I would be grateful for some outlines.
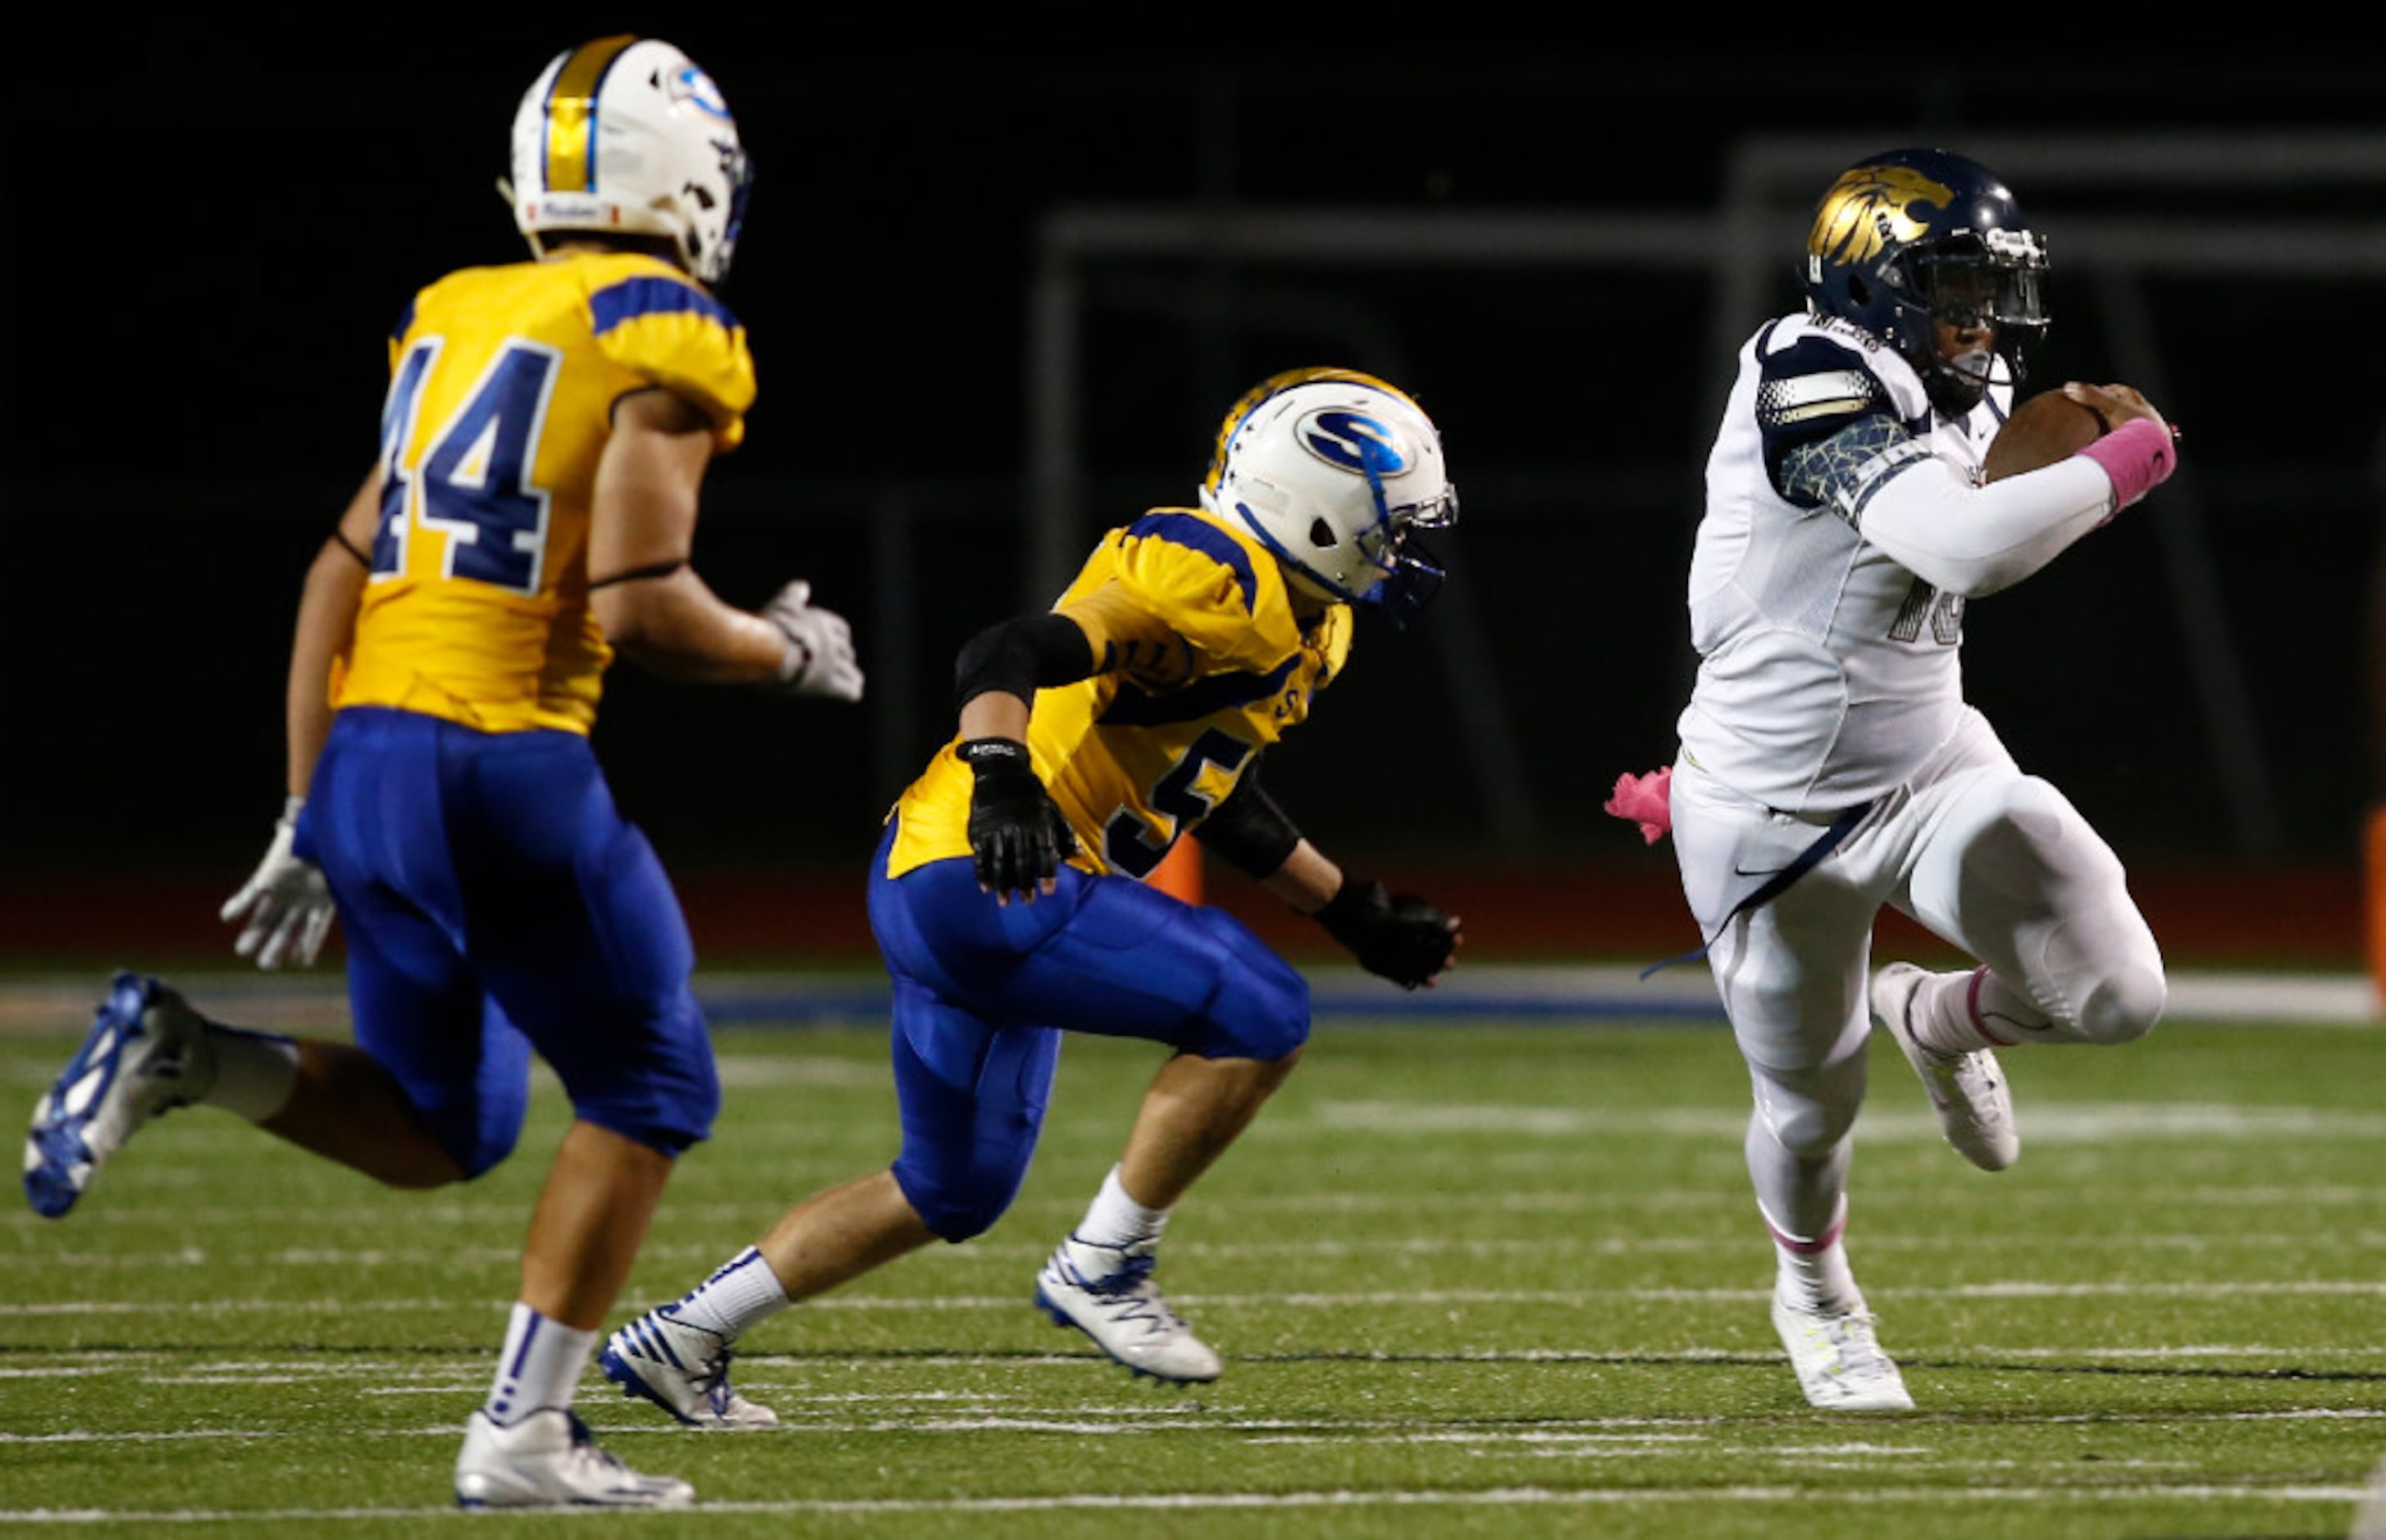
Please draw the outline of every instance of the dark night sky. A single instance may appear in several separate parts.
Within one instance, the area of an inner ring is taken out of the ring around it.
[[[1727,150],[1753,134],[1840,131],[1902,143],[2027,131],[2380,130],[2377,69],[2342,56],[2159,57],[2116,71],[2088,48],[2038,66],[1853,70],[1845,57],[1457,47],[1429,37],[1142,38],[1053,21],[981,47],[776,35],[721,6],[659,30],[709,67],[731,99],[760,174],[729,300],[751,330],[763,382],[749,444],[719,467],[698,563],[726,596],[752,604],[798,572],[849,602],[874,681],[903,681],[890,630],[912,657],[903,711],[872,724],[620,677],[598,736],[626,803],[674,859],[842,858],[942,730],[942,683],[954,645],[1017,605],[1025,294],[1036,219],[1062,204],[1184,203],[1450,210],[1697,210],[1715,201]],[[250,859],[279,795],[281,672],[298,575],[372,450],[386,327],[415,287],[452,267],[512,257],[520,247],[495,190],[515,98],[555,49],[627,22],[584,10],[566,25],[479,24],[469,47],[327,15],[307,37],[223,24],[94,38],[11,84],[0,162],[10,308],[0,319],[5,632],[18,698],[5,793],[19,866],[73,863],[98,849],[188,863]],[[1612,850],[1586,795],[1668,753],[1680,663],[1679,570],[1715,379],[1700,281],[1541,270],[1459,283],[1437,274],[1227,274],[1247,306],[1239,326],[1211,333],[1151,314],[1136,278],[1174,294],[1183,274],[1125,275],[1086,344],[1092,467],[1129,512],[1190,490],[1218,411],[1243,382],[1357,337],[1397,361],[1442,423],[1468,507],[1457,568],[1474,592],[1547,849]],[[2343,849],[2360,797],[2356,637],[2374,518],[2367,478],[2379,427],[2353,330],[2375,309],[2374,285],[2151,286],[2217,584],[2282,820],[2273,854],[2328,858]],[[2181,662],[2173,551],[2120,526],[2014,595],[1977,607],[1966,667],[2012,745],[2119,833],[2189,855],[2230,853],[2233,827]],[[1391,844],[1483,838],[1481,767],[1452,749],[1450,691],[1428,641],[1375,635],[1289,786]],[[877,614],[870,509],[898,487],[919,500],[917,608]],[[2092,282],[2063,287],[2061,219],[2040,213],[2058,256],[2053,373],[2110,377]],[[2214,201],[2220,216],[2375,220],[2380,187]],[[2113,201],[2163,207],[2169,195],[2117,185]]]

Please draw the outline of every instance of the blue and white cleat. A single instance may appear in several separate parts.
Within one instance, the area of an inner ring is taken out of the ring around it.
[[[1124,1248],[1088,1245],[1073,1236],[1061,1244],[1038,1274],[1036,1299],[1056,1325],[1079,1330],[1116,1361],[1136,1373],[1170,1383],[1208,1383],[1222,1374],[1222,1360],[1170,1308],[1150,1276],[1157,1262],[1149,1244]]]
[[[200,1099],[213,1084],[216,1068],[204,1020],[171,989],[152,978],[119,971],[95,1012],[94,1021],[77,1054],[36,1107],[25,1146],[23,1182],[29,1203],[37,1213],[53,1219],[67,1214],[83,1194],[97,1170],[148,1121],[168,1110]]]
[[[472,1413],[455,1471],[457,1503],[465,1509],[622,1508],[684,1508],[695,1501],[692,1485],[676,1478],[646,1475],[630,1468],[597,1445],[577,1415],[565,1409],[541,1409],[504,1426],[492,1421],[483,1410]]]
[[[679,1320],[677,1304],[651,1309],[611,1334],[599,1356],[599,1365],[606,1377],[620,1385],[625,1396],[644,1398],[659,1407],[684,1425],[709,1430],[749,1430],[775,1427],[779,1420],[771,1409],[747,1400],[730,1386],[729,1374],[733,1355],[728,1340],[717,1333]]]

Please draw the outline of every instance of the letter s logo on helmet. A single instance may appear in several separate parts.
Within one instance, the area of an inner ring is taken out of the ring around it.
[[[1295,431],[1295,440],[1324,462],[1358,475],[1398,476],[1408,470],[1410,460],[1392,430],[1375,419],[1339,407],[1309,412]]]

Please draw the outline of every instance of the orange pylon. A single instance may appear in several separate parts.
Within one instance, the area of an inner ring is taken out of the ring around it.
[[[1203,903],[1203,850],[1199,841],[1189,836],[1180,836],[1147,880],[1147,884],[1188,904]]]

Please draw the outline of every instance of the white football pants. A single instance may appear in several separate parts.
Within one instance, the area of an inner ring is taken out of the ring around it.
[[[1969,708],[1956,732],[1907,783],[1882,799],[1835,851],[1772,901],[1726,922],[1734,905],[1820,837],[1831,817],[1779,814],[1725,788],[1685,760],[1672,775],[1673,837],[1688,905],[1711,945],[1707,958],[1753,1084],[1755,1102],[1746,1152],[1760,1207],[1785,1239],[1815,1240],[1836,1221],[1844,1191],[1852,1128],[1865,1091],[1872,930],[1882,905],[1890,905],[1984,964],[2017,1008],[2000,1014],[1999,1026],[2029,1041],[2116,1044],[2140,1038],[2155,1025],[2166,995],[2162,958],[2111,849],[2053,785],[2021,772],[1983,716]]]

